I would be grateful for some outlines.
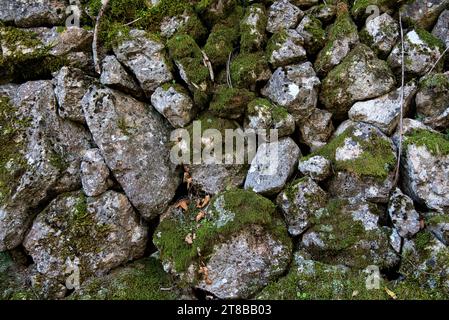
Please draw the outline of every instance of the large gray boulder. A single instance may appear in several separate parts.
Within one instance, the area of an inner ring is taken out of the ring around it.
[[[18,87],[14,94],[10,92],[10,96],[0,98],[1,104],[0,121],[2,129],[0,135],[2,148],[0,154],[0,251],[12,249],[21,243],[35,213],[35,209],[48,201],[51,195],[79,189],[81,185],[79,170],[80,162],[86,150],[90,148],[90,136],[82,126],[72,122],[63,120],[57,116],[56,100],[51,81],[37,81],[26,83]]]
[[[172,199],[179,184],[179,176],[175,169],[175,165],[170,162],[168,140],[170,136],[168,128],[159,114],[150,106],[112,89],[92,86],[83,99],[83,107],[88,127],[108,166],[122,187],[132,203],[143,217],[150,219],[155,217],[161,213]]]
[[[101,275],[122,264],[142,256],[145,249],[147,238],[147,231],[134,211],[125,195],[113,191],[109,191],[96,198],[87,198],[80,192],[63,194],[57,198],[41,213],[36,218],[24,241],[24,247],[33,259],[37,272],[34,276],[34,285],[39,291],[39,278],[66,285],[71,284],[78,286],[90,277]],[[79,278],[71,281],[74,276]]]
[[[180,277],[184,282],[192,286],[206,291],[221,299],[245,299],[251,297],[269,283],[281,275],[286,269],[290,260],[291,250],[291,242],[283,221],[276,216],[274,204],[269,200],[251,191],[237,190],[232,190],[216,195],[211,201],[202,220],[197,222],[199,210],[190,209],[186,211],[173,207],[164,215],[162,220],[155,232],[153,240],[160,253],[160,257],[165,270]]]

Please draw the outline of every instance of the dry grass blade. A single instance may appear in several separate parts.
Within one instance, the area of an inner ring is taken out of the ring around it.
[[[230,66],[233,52],[231,51],[229,54],[226,69],[227,79],[227,83],[229,88],[233,88],[231,75],[230,72]]]
[[[203,63],[209,70],[210,77],[212,82],[214,82],[214,73],[212,65],[210,61],[210,60],[206,54],[203,50],[201,50],[203,57]]]
[[[430,74],[435,68],[444,56],[449,50],[449,44],[448,46],[441,55],[426,75]]]

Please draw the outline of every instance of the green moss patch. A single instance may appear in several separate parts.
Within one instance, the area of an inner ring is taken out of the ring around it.
[[[242,116],[249,102],[255,98],[255,94],[245,89],[231,88],[221,88],[214,97],[210,105],[210,111],[214,114],[221,117],[236,119]]]
[[[430,153],[436,156],[445,156],[449,155],[449,139],[444,135],[440,133],[422,129],[418,129],[408,133],[405,137],[405,148],[409,145],[423,146],[427,148]]]
[[[0,97],[0,143],[2,147],[0,153],[0,204],[3,204],[14,191],[18,184],[20,176],[27,170],[28,166],[23,154],[26,142],[26,131],[29,125],[29,119],[19,116],[17,110],[10,103],[8,98]]]
[[[381,179],[386,179],[396,164],[396,158],[389,142],[384,138],[373,133],[369,140],[364,140],[354,135],[354,128],[348,128],[346,131],[335,138],[327,144],[308,157],[311,157],[319,155],[324,157],[331,161],[336,171],[342,171],[351,172],[361,176],[368,176]],[[348,138],[358,143],[364,151],[358,158],[345,161],[336,161],[335,154],[337,149],[344,146],[345,142]]]
[[[230,68],[232,84],[238,87],[243,88],[249,88],[254,87],[260,76],[269,69],[267,58],[263,52],[257,52],[255,53],[241,54],[236,57],[232,62]]]
[[[160,263],[155,258],[146,258],[114,271],[110,274],[104,277],[95,278],[84,284],[80,291],[68,298],[71,300],[173,300],[179,298],[174,289],[166,290],[172,288],[173,284],[169,276],[164,271]]]
[[[252,52],[260,50],[264,43],[265,37],[265,31],[267,24],[268,19],[266,13],[264,5],[260,4],[254,4],[246,9],[246,13],[240,25],[241,37],[240,48],[242,52]],[[256,14],[257,12],[258,19],[256,24],[257,25],[253,26],[243,22],[250,16]]]
[[[204,48],[204,50],[211,62],[215,67],[223,66],[227,63],[230,53],[233,52],[235,46],[236,46],[239,39],[239,34],[235,27],[230,27],[220,26],[214,28],[211,33]]]
[[[284,223],[275,216],[275,206],[271,201],[251,191],[237,190],[231,190],[218,195],[212,199],[205,218],[199,222],[194,221],[199,211],[193,203],[186,212],[164,219],[157,228],[153,240],[160,252],[162,260],[172,261],[177,272],[183,272],[193,263],[200,261],[206,262],[216,243],[224,241],[244,229],[250,229],[252,225],[258,225],[263,227],[277,238],[288,244],[290,243]],[[192,245],[188,244],[185,239],[188,234],[195,235]]]

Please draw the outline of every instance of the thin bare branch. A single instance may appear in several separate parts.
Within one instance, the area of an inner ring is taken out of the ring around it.
[[[435,63],[426,75],[430,74],[438,64],[444,56],[449,50],[449,45],[448,45],[444,52],[442,54]]]
[[[209,70],[210,77],[212,82],[216,81],[215,80],[214,77],[214,73],[212,65],[210,61],[210,60],[206,54],[203,50],[201,50],[203,57],[203,63]]]
[[[402,155],[403,141],[403,133],[404,99],[405,74],[405,65],[404,61],[405,59],[404,34],[402,22],[402,16],[399,12],[399,20],[401,36],[401,85],[400,104],[400,108],[399,131],[399,141],[398,150],[397,163],[394,182],[394,186],[397,186],[399,179],[400,167]]]
[[[102,16],[103,16],[107,8],[110,1],[111,0],[102,0],[102,6],[96,19],[96,24],[95,24],[93,40],[92,46],[93,56],[93,60],[95,68],[95,71],[99,74],[101,73],[101,69],[100,64],[98,57],[98,36],[99,28]]]
[[[226,68],[227,82],[229,88],[233,88],[231,75],[230,70],[230,66],[233,52],[232,50],[229,54]]]
[[[132,21],[125,24],[124,25],[124,26],[128,26],[133,24],[141,20],[143,17],[140,17]]]

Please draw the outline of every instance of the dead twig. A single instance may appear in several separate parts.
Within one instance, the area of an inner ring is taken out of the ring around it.
[[[93,55],[93,60],[95,68],[96,73],[100,74],[101,73],[101,69],[98,57],[98,36],[99,28],[102,16],[103,16],[107,8],[110,1],[111,0],[102,0],[102,6],[96,19],[96,21],[94,31],[92,47]]]
[[[210,77],[212,82],[214,82],[214,73],[212,65],[210,61],[210,60],[206,54],[203,50],[201,50],[203,57],[203,63],[209,70]]]
[[[404,112],[403,108],[404,104],[404,96],[405,74],[405,66],[404,62],[405,56],[404,38],[404,34],[402,22],[402,16],[399,12],[399,20],[401,36],[401,85],[400,104],[400,108],[399,131],[399,141],[398,150],[397,163],[394,182],[394,186],[397,186],[399,179],[400,167],[402,155],[403,141],[403,120]]]
[[[449,51],[449,44],[448,46],[442,54],[435,63],[426,75],[430,74],[435,68],[441,60],[445,54]]]
[[[230,70],[230,66],[232,58],[233,51],[232,50],[229,54],[227,63],[226,67],[227,83],[229,88],[233,88],[231,74]]]
[[[140,17],[132,21],[125,24],[123,25],[127,26],[131,25],[141,20],[143,17]]]

